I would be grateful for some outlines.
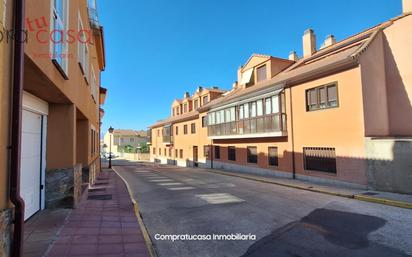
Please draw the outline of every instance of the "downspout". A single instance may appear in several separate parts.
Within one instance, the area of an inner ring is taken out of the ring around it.
[[[12,107],[11,130],[11,134],[10,185],[10,199],[14,206],[14,223],[12,247],[11,252],[11,256],[16,257],[22,256],[23,239],[22,237],[24,233],[24,202],[20,195],[20,175],[21,139],[22,106],[23,77],[24,73],[24,19],[24,0],[15,0],[14,11],[14,31],[15,35],[14,42],[12,86]]]
[[[291,135],[292,153],[292,174],[293,172],[292,178],[295,179],[296,179],[296,174],[295,157],[294,141],[294,137],[293,120],[293,115],[292,98],[292,88],[293,87],[289,86],[290,96],[290,101],[289,99],[290,105],[290,110],[291,128]]]

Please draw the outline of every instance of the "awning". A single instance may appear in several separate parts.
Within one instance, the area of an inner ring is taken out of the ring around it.
[[[250,82],[252,76],[253,70],[253,68],[251,68],[249,69],[244,72],[243,71],[242,77],[240,83],[240,85],[246,84]]]

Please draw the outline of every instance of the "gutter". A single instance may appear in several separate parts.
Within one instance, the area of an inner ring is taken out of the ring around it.
[[[10,199],[14,206],[14,223],[12,247],[11,252],[11,256],[16,257],[21,257],[22,255],[24,228],[24,202],[20,194],[20,176],[21,140],[22,107],[23,78],[24,70],[24,14],[25,0],[16,0],[14,7],[14,27],[15,37],[14,42],[12,86],[12,107],[11,130],[11,138],[10,181]]]

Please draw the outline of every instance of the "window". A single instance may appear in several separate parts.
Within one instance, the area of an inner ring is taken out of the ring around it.
[[[196,127],[195,123],[191,123],[191,132],[192,134],[196,133]]]
[[[207,116],[203,116],[202,119],[202,128],[206,127],[207,125]]]
[[[178,149],[175,149],[175,158],[178,158]]]
[[[92,67],[91,74],[91,93],[92,97],[96,104],[97,102],[98,104],[98,87],[95,74],[94,70]]]
[[[266,98],[265,101],[265,115],[267,115],[271,114],[271,108],[272,110],[271,105],[271,98]]]
[[[244,117],[245,119],[249,118],[249,104],[244,104]]]
[[[83,27],[83,25],[80,14],[79,12],[78,18],[79,22],[78,21],[78,26],[79,32],[83,32],[80,34],[80,38],[78,41],[78,62],[82,72],[85,79],[88,81],[89,69],[89,58],[88,51],[87,40]]]
[[[268,162],[269,166],[278,166],[278,148],[276,147],[269,147],[268,150]]]
[[[262,116],[263,114],[263,101],[261,100],[259,100],[256,102],[257,106],[257,116]]]
[[[306,90],[306,107],[307,111],[311,111],[316,110],[336,107],[338,106],[338,102],[337,85],[335,82],[334,84],[330,84]]]
[[[196,100],[198,99],[194,100],[194,109],[197,110],[199,106],[198,105],[198,100]]]
[[[250,163],[257,163],[257,147],[253,147],[249,146],[247,148],[247,162]]]
[[[183,107],[183,113],[186,113],[187,111],[187,103],[185,103]]]
[[[303,150],[304,169],[306,170],[321,171],[331,173],[337,173],[336,164],[336,159],[335,148],[323,147],[304,147]]]
[[[180,157],[182,160],[183,156],[183,149],[180,149]]]
[[[134,142],[134,138],[130,138],[130,142]]]
[[[252,102],[251,104],[250,102],[250,116],[252,117],[256,117],[256,102]]]
[[[209,96],[204,96],[203,99],[203,105],[207,104],[209,100],[208,97]]]
[[[157,131],[157,135],[159,138],[160,134],[160,129],[158,129]]]
[[[243,119],[244,117],[244,105],[240,105],[239,108],[239,119]]]
[[[168,148],[169,152],[168,155],[169,153],[169,157],[172,157],[172,149],[170,147]]]
[[[235,161],[236,161],[236,150],[235,146],[229,146],[228,149],[228,160]]]
[[[204,145],[204,150],[203,148],[204,152],[204,157],[209,157],[210,147],[209,145]]]
[[[275,114],[280,112],[279,107],[279,97],[277,94],[276,96],[272,96],[271,101],[272,99],[272,113]]]
[[[215,159],[220,159],[220,146],[214,146]]]
[[[176,124],[175,131],[175,135],[178,135],[178,130],[179,132],[178,127]]]
[[[267,79],[266,66],[267,65],[263,65],[263,66],[257,68],[257,82],[259,82]]]
[[[172,108],[172,116],[175,116],[175,108]]]
[[[167,156],[167,151],[165,147],[164,150],[164,156]]]
[[[156,154],[156,149],[157,148],[153,147],[153,154]]]
[[[159,148],[158,151],[159,155],[161,155],[161,148]]]
[[[184,126],[184,134],[186,135],[188,132],[188,128],[186,124]]]
[[[68,46],[65,32],[68,28],[68,0],[54,0],[52,12],[52,17],[53,19],[51,31],[53,31],[52,36],[51,44],[52,60],[58,69],[65,79],[68,79],[67,75],[68,73],[68,61],[67,50]]]

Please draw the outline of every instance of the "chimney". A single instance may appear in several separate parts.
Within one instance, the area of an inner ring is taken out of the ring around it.
[[[312,55],[312,54],[316,52],[316,36],[313,30],[312,29],[308,29],[304,32],[303,39],[303,57],[308,57]]]
[[[402,8],[403,13],[408,13],[412,12],[412,0],[402,0],[402,6],[403,10]]]
[[[325,39],[324,43],[322,44],[321,49],[332,45],[336,43],[336,39],[335,39],[334,35],[328,35]]]
[[[298,59],[298,57],[295,51],[291,51],[289,54],[289,58],[288,59],[292,61],[295,61],[295,63]]]
[[[185,92],[183,98],[189,98],[189,92]]]

